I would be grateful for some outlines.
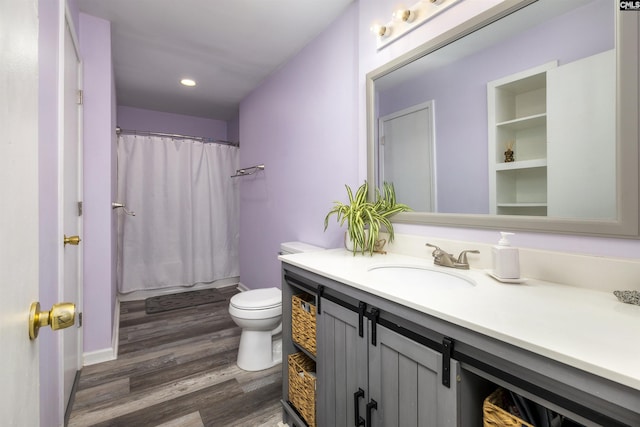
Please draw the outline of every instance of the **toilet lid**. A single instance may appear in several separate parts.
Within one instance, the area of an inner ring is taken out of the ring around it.
[[[242,309],[249,310],[264,309],[279,306],[282,304],[282,294],[280,289],[273,286],[272,288],[256,289],[238,293],[231,298],[230,304],[237,308]]]

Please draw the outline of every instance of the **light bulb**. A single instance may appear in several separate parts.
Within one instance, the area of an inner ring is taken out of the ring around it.
[[[416,13],[409,9],[398,9],[400,10],[396,10],[393,14],[393,18],[397,21],[399,21],[403,22],[410,23],[415,19]]]
[[[385,38],[389,36],[391,32],[391,28],[392,27],[379,24],[373,24],[370,28],[371,32],[372,32],[381,38]]]
[[[180,83],[185,86],[187,86],[191,87],[196,86],[196,82],[194,80],[186,78],[182,79],[181,79]]]

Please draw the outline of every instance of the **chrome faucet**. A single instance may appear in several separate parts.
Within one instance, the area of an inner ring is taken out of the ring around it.
[[[446,252],[437,246],[427,243],[426,242],[426,246],[434,248],[432,255],[434,258],[434,264],[447,267],[462,269],[469,269],[469,264],[467,258],[467,253],[479,253],[479,250],[465,250],[461,252],[457,259],[456,259],[454,255]]]

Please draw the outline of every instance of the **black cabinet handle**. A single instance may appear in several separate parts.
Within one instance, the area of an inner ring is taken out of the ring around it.
[[[364,390],[360,388],[359,388],[357,392],[354,393],[354,401],[355,425],[356,427],[363,426],[365,423],[365,419],[362,418],[359,413],[359,400],[360,398],[364,398],[365,394]]]
[[[367,403],[366,408],[366,427],[370,427],[372,426],[371,417],[371,413],[372,409],[376,409],[377,411],[377,403],[375,400],[371,399],[369,403]]]

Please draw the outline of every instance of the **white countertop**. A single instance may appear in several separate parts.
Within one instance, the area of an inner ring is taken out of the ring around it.
[[[520,284],[504,284],[493,279],[483,270],[463,270],[434,266],[431,257],[421,258],[390,253],[383,255],[355,255],[341,248],[323,251],[285,255],[278,257],[284,262],[324,276],[482,334],[492,337],[630,387],[640,391],[640,306],[620,303],[612,293],[574,287],[530,279]],[[417,266],[466,277],[474,282],[476,286],[466,287],[418,286],[399,283],[390,284],[368,270],[381,265]]]

